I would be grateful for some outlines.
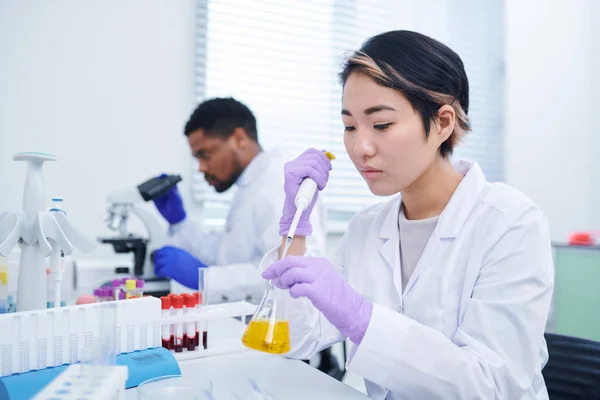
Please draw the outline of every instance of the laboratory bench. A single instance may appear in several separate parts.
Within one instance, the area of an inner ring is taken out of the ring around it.
[[[255,381],[261,389],[273,396],[273,400],[316,399],[369,399],[366,395],[299,360],[288,359],[282,356],[271,355],[248,349],[241,344],[241,337],[244,331],[245,325],[236,319],[210,321],[208,338],[209,350],[204,357],[187,359],[186,352],[176,356],[184,379],[190,377],[212,381],[215,400],[235,400],[251,398],[249,379]],[[137,400],[137,387],[126,390],[126,400]]]

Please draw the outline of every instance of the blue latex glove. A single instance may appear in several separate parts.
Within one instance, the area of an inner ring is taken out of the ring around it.
[[[199,278],[199,268],[207,268],[207,266],[183,249],[171,246],[166,246],[154,252],[154,268],[156,277],[170,278],[189,288],[198,290]]]
[[[156,207],[162,216],[172,225],[181,222],[186,218],[186,214],[181,196],[176,185],[164,195],[153,200]],[[160,179],[168,175],[165,174],[161,174]]]

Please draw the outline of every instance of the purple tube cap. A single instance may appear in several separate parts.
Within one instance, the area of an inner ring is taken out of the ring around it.
[[[119,293],[119,300],[127,299],[126,298],[126,293],[125,291],[121,289]]]
[[[137,279],[136,282],[136,287],[139,288],[143,288],[144,286],[144,280],[140,279]]]
[[[121,285],[121,281],[120,279],[116,279],[112,281],[112,287],[115,288],[119,287]]]

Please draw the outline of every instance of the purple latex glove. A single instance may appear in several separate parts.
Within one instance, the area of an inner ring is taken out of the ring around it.
[[[327,258],[288,256],[287,257],[270,265],[262,274],[263,279],[271,280],[273,285],[281,289],[288,289],[292,298],[307,297],[318,310],[345,336],[349,337],[351,341],[357,344],[361,342],[370,321],[373,306],[371,302],[358,293],[349,285],[345,281]]]
[[[317,191],[311,203],[301,216],[295,234],[301,236],[309,236],[312,232],[312,227],[310,221],[310,215],[317,200],[319,191],[323,190],[327,183],[330,171],[332,167],[330,160],[325,156],[324,152],[314,149],[309,149],[294,160],[285,164],[284,173],[285,180],[284,184],[284,188],[286,196],[280,221],[280,235],[285,237],[288,233],[296,210],[295,198],[303,179],[308,177],[314,180],[317,185]]]

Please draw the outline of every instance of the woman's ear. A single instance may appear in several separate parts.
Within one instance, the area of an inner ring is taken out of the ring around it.
[[[436,123],[437,131],[436,133],[437,139],[440,145],[446,141],[453,134],[455,126],[456,120],[456,116],[454,108],[450,105],[446,104],[439,108],[436,118]]]

